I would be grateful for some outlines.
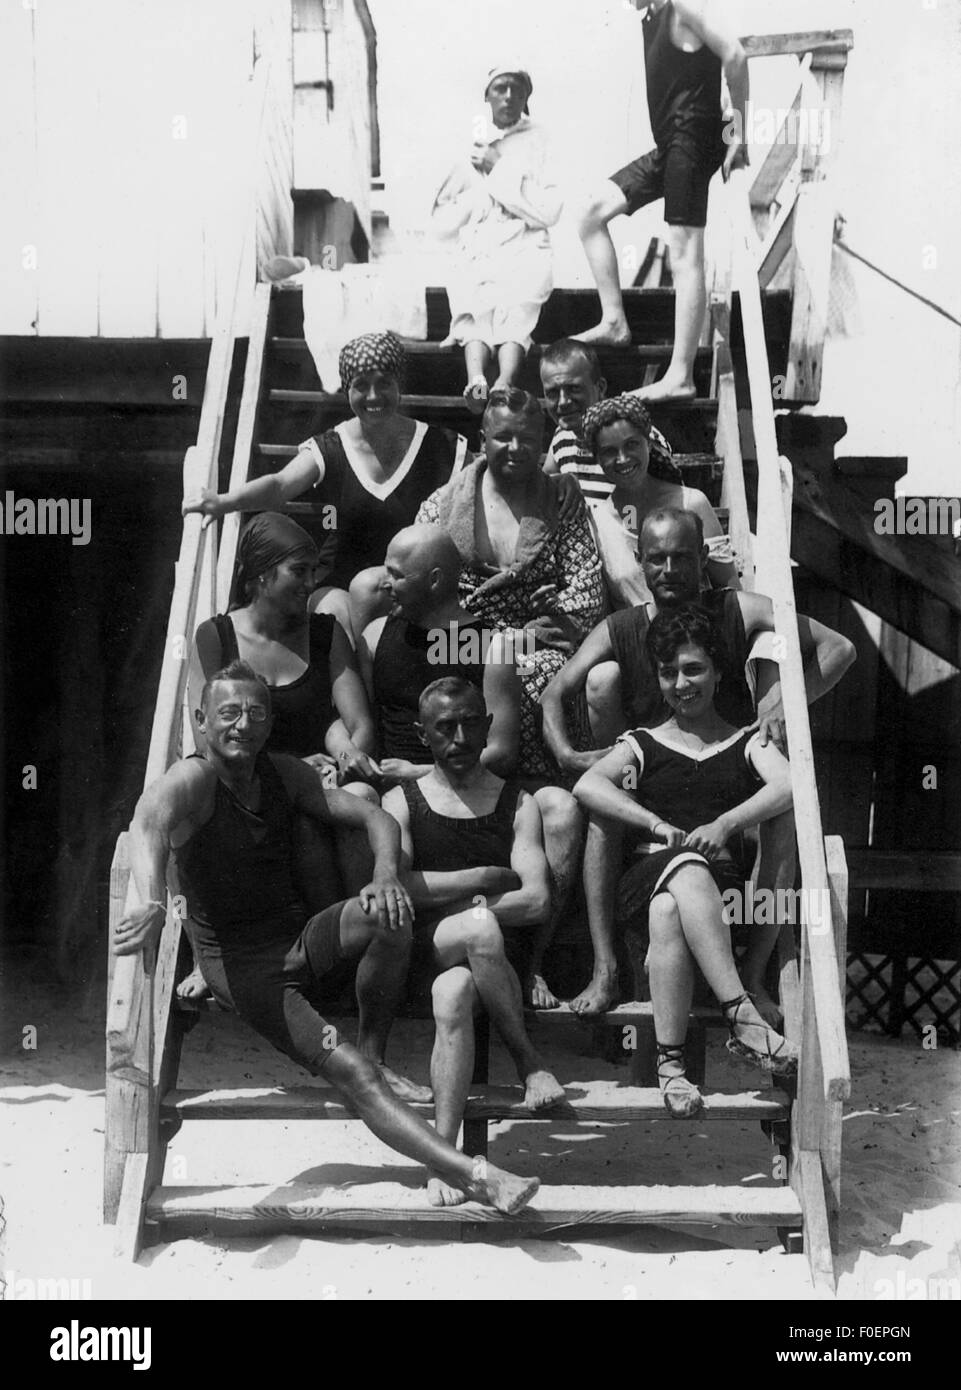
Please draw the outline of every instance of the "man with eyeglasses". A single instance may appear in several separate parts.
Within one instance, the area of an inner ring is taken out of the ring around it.
[[[311,769],[293,756],[263,752],[271,726],[270,690],[248,664],[237,660],[211,677],[204,688],[196,719],[205,739],[204,753],[177,762],[140,797],[131,827],[131,870],[140,901],[114,929],[112,948],[118,956],[156,947],[166,918],[166,860],[174,853],[181,891],[187,898],[198,964],[216,1000],[235,1011],[277,1048],[326,1081],[383,1142],[423,1164],[472,1198],[510,1214],[523,1208],[537,1189],[537,1178],[520,1178],[459,1153],[403,1102],[430,1099],[430,1092],[393,1073],[384,1063],[387,1037],[405,985],[411,947],[412,904],[399,878],[400,833],[392,817],[360,799],[323,786]],[[365,830],[374,856],[373,880],[356,897],[308,914],[294,887],[294,842],[297,816],[312,817],[325,825]],[[358,1046],[345,1042],[315,1008],[316,986],[339,962],[358,958],[356,991],[359,1009]]]

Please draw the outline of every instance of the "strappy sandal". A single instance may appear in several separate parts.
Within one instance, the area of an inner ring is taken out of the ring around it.
[[[738,1012],[743,1004],[750,1001],[750,995],[745,992],[733,999],[719,1004],[730,1032],[726,1045],[731,1053],[751,1061],[770,1074],[781,1076],[796,1074],[798,1063],[797,1050],[781,1035],[765,1023],[745,1023],[739,1026],[763,1029],[765,1034],[765,1050],[753,1047],[737,1036]],[[771,1044],[772,1039],[778,1039],[777,1046],[772,1049]]]
[[[690,1118],[702,1112],[704,1107],[703,1098],[698,1088],[683,1074],[672,1073],[667,1075],[661,1074],[664,1063],[684,1063],[684,1044],[664,1044],[656,1042],[658,1083],[665,1106],[671,1115],[678,1118]]]

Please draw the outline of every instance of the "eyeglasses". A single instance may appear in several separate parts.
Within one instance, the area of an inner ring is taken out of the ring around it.
[[[233,705],[228,705],[217,709],[216,716],[219,721],[226,724],[236,724],[246,712],[250,723],[263,723],[268,719],[269,715],[267,708],[261,705],[249,705],[245,706]]]

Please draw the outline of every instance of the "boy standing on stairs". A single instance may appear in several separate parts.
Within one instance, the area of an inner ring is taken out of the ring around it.
[[[506,954],[501,927],[533,929],[550,915],[550,884],[537,802],[516,782],[500,778],[480,763],[491,721],[480,688],[465,679],[448,676],[430,684],[420,696],[418,730],[435,764],[424,778],[407,780],[386,795],[383,806],[400,824],[405,881],[415,906],[422,909],[415,934],[415,950],[437,973],[431,989],[436,1029],[431,1071],[438,1134],[455,1144],[470,1087],[474,1058],[473,1013],[484,1007],[503,1039],[525,1088],[525,1107],[538,1112],[564,1101],[564,1091],[533,1047],[525,1031],[520,981]],[[432,1174],[427,1192],[432,1205],[454,1205],[464,1200],[463,1191]]]
[[[211,677],[204,689],[197,721],[205,737],[205,753],[180,760],[142,794],[131,827],[131,869],[140,902],[115,927],[111,946],[116,956],[154,950],[166,921],[166,861],[173,850],[192,919],[199,965],[214,995],[281,1051],[326,1081],[385,1144],[425,1165],[466,1196],[509,1214],[522,1209],[538,1188],[537,1178],[521,1179],[457,1152],[399,1098],[425,1100],[430,1093],[386,1069],[383,1058],[389,1029],[405,983],[411,947],[412,902],[397,875],[400,845],[396,824],[380,810],[340,791],[324,790],[315,774],[297,758],[263,752],[271,727],[270,690],[245,662],[237,661]],[[354,898],[309,915],[297,896],[293,873],[295,816],[366,831],[376,861],[372,881]],[[358,1047],[345,1042],[315,1009],[315,986],[340,960],[357,958]]]
[[[635,393],[647,400],[694,399],[693,369],[706,306],[704,244],[709,182],[719,167],[726,180],[733,169],[748,163],[744,136],[749,88],[747,57],[719,0],[654,0],[646,6],[643,22],[648,105],[656,148],[627,165],[592,192],[580,208],[579,229],[601,300],[601,324],[577,336],[592,343],[627,344],[631,338],[621,295],[617,255],[608,228],[610,221],[663,197],[675,294],[675,330],[673,354],[665,377]],[[721,71],[728,86],[735,118],[725,123],[721,110]]]

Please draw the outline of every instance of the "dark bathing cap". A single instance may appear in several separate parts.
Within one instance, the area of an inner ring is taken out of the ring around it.
[[[294,555],[305,553],[316,561],[318,554],[317,546],[311,536],[289,516],[275,512],[264,512],[256,515],[244,526],[238,545],[238,575],[241,586],[247,585],[258,577]]]

